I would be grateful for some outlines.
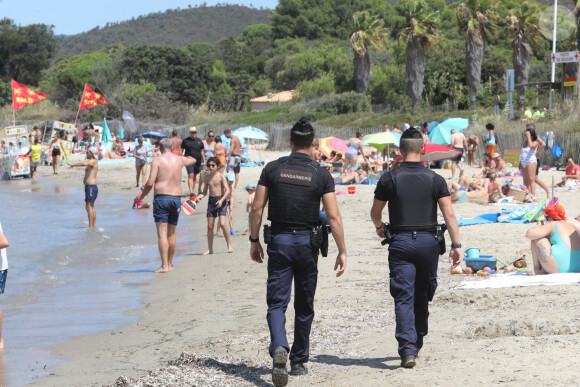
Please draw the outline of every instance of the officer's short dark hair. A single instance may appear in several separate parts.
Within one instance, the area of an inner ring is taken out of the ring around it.
[[[411,127],[405,131],[401,136],[400,141],[400,149],[403,154],[416,153],[420,153],[424,143],[423,137],[420,131],[413,127]]]
[[[291,130],[291,139],[293,144],[296,149],[305,149],[310,148],[314,139],[314,129],[308,120],[303,116],[299,121],[294,124]]]

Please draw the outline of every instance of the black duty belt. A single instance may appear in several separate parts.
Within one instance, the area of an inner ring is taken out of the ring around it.
[[[271,226],[271,232],[274,234],[293,234],[308,235],[316,226],[314,225],[310,227],[308,226],[301,226],[297,225],[295,226],[287,224],[277,224],[273,223]]]

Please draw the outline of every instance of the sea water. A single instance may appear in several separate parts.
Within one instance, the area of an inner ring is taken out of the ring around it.
[[[97,217],[95,231],[89,231],[82,184],[72,188],[59,185],[57,181],[49,177],[41,177],[36,180],[25,179],[0,182],[0,221],[10,244],[7,250],[9,265],[5,294],[0,294],[0,303],[4,316],[2,332],[6,348],[0,356],[0,385],[24,385],[51,372],[52,368],[66,361],[51,354],[48,347],[65,341],[73,336],[89,334],[116,328],[137,318],[124,312],[141,307],[142,287],[156,277],[153,271],[160,266],[156,236],[151,209],[132,210],[132,196],[100,194],[95,204]],[[182,234],[178,233],[178,240],[189,239]]]

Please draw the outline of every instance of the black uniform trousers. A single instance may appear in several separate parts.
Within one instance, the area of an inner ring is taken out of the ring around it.
[[[271,341],[269,348],[270,354],[280,345],[290,351],[289,360],[293,363],[307,362],[309,358],[309,339],[314,313],[314,298],[317,282],[318,269],[313,259],[313,249],[310,243],[310,235],[294,233],[273,234],[272,240],[267,249],[268,257],[267,302],[268,306],[267,319],[270,331]],[[293,278],[295,291],[294,307],[295,313],[294,342],[290,350],[287,339],[285,325],[286,320],[285,313],[291,297],[291,290]]]
[[[414,234],[410,232],[396,233],[389,247],[390,291],[395,303],[396,327],[395,336],[398,342],[398,352],[401,357],[409,355],[417,356],[423,344],[423,338],[428,332],[428,304],[433,298],[437,285],[437,272],[439,252],[439,247],[435,235],[428,233],[418,232]]]

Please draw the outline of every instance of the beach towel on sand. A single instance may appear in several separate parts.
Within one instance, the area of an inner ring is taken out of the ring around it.
[[[478,289],[491,288],[500,288],[547,285],[563,285],[580,283],[580,273],[561,273],[545,275],[535,275],[537,276],[522,275],[522,273],[512,273],[510,274],[499,274],[483,280],[470,280],[462,281],[461,284],[454,288],[457,290]]]
[[[523,206],[511,209],[502,209],[502,213],[486,213],[478,216],[472,219],[463,219],[461,218],[457,220],[459,226],[465,226],[478,224],[493,223],[499,222],[502,223],[528,223],[544,219],[542,212],[547,203],[547,198],[539,205]]]
[[[490,223],[494,223],[498,222],[498,219],[501,214],[502,213],[486,213],[481,215],[480,215],[475,218],[471,219],[465,219],[461,218],[457,220],[458,224],[458,226],[466,226],[470,225]]]

